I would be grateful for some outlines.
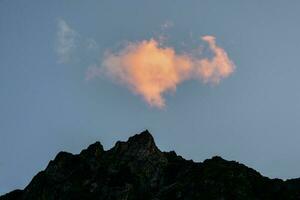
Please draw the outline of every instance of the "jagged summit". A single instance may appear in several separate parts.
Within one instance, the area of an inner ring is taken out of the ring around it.
[[[238,200],[293,200],[300,199],[300,179],[294,179],[286,181],[278,179],[270,179],[261,175],[256,171],[244,165],[234,161],[228,161],[218,156],[206,160],[202,163],[196,163],[186,160],[174,152],[161,152],[157,147],[152,136],[147,129],[142,132],[131,137],[125,142],[117,142],[115,146],[106,152],[100,142],[96,142],[76,155],[66,152],[61,152],[56,156],[54,160],[50,161],[46,169],[38,173],[24,190],[16,190],[1,197],[0,200],[110,200],[196,200],[200,199],[209,200],[229,200],[233,199]]]
[[[157,148],[153,137],[150,132],[146,129],[140,133],[130,137],[129,138],[127,141],[128,142],[121,142],[119,141],[115,144],[121,143],[125,143],[129,145],[130,146],[135,146],[141,148]]]
[[[149,131],[147,130],[146,130],[142,132],[131,137],[125,142],[118,141],[115,145],[109,152],[113,152],[118,155],[125,157],[135,157],[141,159],[141,158],[145,158],[151,155],[159,154],[161,153],[159,149],[158,149],[156,145],[153,137]]]
[[[128,140],[129,143],[138,143],[140,145],[146,145],[144,144],[149,145],[147,144],[155,145],[154,139],[150,132],[147,129],[142,132],[133,136],[131,136]]]
[[[82,150],[80,154],[88,154],[92,155],[97,154],[101,154],[104,150],[103,146],[102,145],[99,141],[96,142],[90,145],[89,146],[87,149]]]
[[[153,137],[150,132],[146,129],[146,130],[129,138],[127,142],[128,142],[128,144],[132,146],[136,146],[140,148],[147,149],[150,151],[159,151],[156,145]]]

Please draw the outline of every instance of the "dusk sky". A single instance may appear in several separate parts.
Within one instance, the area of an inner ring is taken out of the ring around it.
[[[118,140],[127,140],[128,137],[147,129],[152,133],[159,148],[164,151],[174,150],[185,158],[199,162],[218,154],[227,160],[235,160],[255,169],[265,176],[284,179],[300,177],[300,77],[299,52],[300,40],[300,1],[264,1],[260,0],[242,1],[233,0],[223,1],[205,0],[129,1],[101,0],[97,1],[63,0],[44,1],[32,0],[22,1],[0,0],[0,194],[26,186],[35,174],[44,169],[59,151],[79,152],[95,141],[100,141],[107,150]]]

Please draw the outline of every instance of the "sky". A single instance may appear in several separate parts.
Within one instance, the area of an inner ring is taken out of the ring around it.
[[[200,162],[217,154],[228,160],[236,160],[258,170],[262,175],[284,179],[300,177],[300,125],[299,61],[300,31],[300,2],[295,0],[285,1],[281,0],[267,1],[258,0],[246,1],[186,0],[147,1],[133,0],[123,2],[112,0],[93,1],[67,0],[40,1],[36,0],[20,1],[0,0],[0,194],[19,188],[24,188],[36,173],[44,169],[60,150],[78,153],[92,143],[99,140],[107,150],[118,140],[123,140],[147,128],[152,133],[159,148],[164,151],[174,150],[185,158]]]

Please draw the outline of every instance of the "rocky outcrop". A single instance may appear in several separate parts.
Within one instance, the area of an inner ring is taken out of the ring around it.
[[[300,179],[294,179],[286,181],[278,179],[270,179],[263,176],[254,170],[234,161],[227,161],[217,156],[200,163],[186,160],[179,156],[174,152],[161,152],[157,147],[151,134],[147,130],[130,138],[125,142],[117,142],[112,149],[105,151],[99,141],[94,143],[77,155],[65,152],[61,152],[48,164],[47,168],[36,175],[24,190],[16,190],[0,197],[0,200],[85,200],[93,199],[102,200],[194,200],[202,199],[225,200],[264,200],[268,199],[272,200],[276,199],[281,200],[300,199]]]

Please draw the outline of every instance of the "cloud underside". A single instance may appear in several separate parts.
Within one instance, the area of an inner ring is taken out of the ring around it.
[[[192,79],[198,79],[205,83],[218,84],[222,79],[227,77],[234,72],[234,63],[229,58],[224,50],[216,45],[215,37],[211,36],[205,36],[201,39],[208,43],[209,48],[214,56],[207,58],[199,58],[186,53],[176,53],[172,47],[165,47],[160,45],[158,41],[154,39],[141,41],[141,42],[130,43],[118,52],[112,53],[107,53],[104,58],[102,65],[107,75],[114,80],[129,88],[134,93],[140,96],[150,105],[155,107],[162,108],[165,106],[165,100],[163,94],[169,91],[175,91],[177,86],[184,81]]]

